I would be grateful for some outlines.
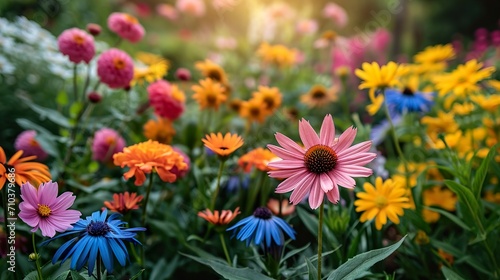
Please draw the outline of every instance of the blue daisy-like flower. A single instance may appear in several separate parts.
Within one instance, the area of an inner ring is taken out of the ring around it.
[[[256,245],[261,245],[267,249],[276,246],[283,246],[285,239],[284,232],[292,239],[295,240],[295,231],[282,219],[272,215],[272,213],[267,207],[259,207],[254,211],[253,215],[243,219],[226,230],[229,231],[234,230],[237,240],[246,241],[246,245],[249,246],[252,242]]]
[[[432,95],[417,91],[414,91],[409,88],[405,88],[402,92],[396,89],[387,89],[385,92],[385,101],[388,106],[390,110],[393,110],[398,113],[415,112],[428,112],[433,104]]]
[[[123,228],[126,223],[118,219],[121,215],[117,213],[112,214],[107,219],[107,211],[106,209],[101,212],[99,211],[94,212],[84,220],[81,219],[73,225],[73,228],[57,236],[42,243],[43,246],[55,239],[68,235],[77,234],[77,236],[63,244],[57,251],[53,257],[52,262],[54,264],[61,259],[61,264],[71,257],[70,269],[80,271],[84,265],[88,262],[88,276],[92,275],[98,255],[100,256],[104,265],[108,272],[113,272],[114,257],[121,266],[125,266],[129,258],[128,252],[124,242],[132,242],[135,244],[141,244],[135,237],[137,232],[146,230],[142,227],[130,228]]]

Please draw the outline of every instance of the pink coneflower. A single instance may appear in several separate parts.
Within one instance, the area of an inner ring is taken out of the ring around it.
[[[62,32],[58,38],[58,46],[61,53],[68,56],[70,61],[74,63],[79,63],[83,61],[88,64],[94,56],[95,52],[94,40],[92,36],[83,30],[76,28],[72,28],[66,30]]]
[[[172,149],[183,157],[183,161],[187,166],[187,168],[182,170],[180,170],[175,166],[169,171],[174,174],[179,178],[182,178],[189,172],[190,168],[190,164],[191,162],[189,157],[180,149],[176,147],[172,147]]]
[[[205,13],[205,5],[203,1],[201,0],[177,0],[176,5],[176,6],[179,11],[183,13],[188,14],[199,17],[203,16]]]
[[[123,138],[114,130],[109,128],[102,128],[95,132],[92,145],[92,154],[93,159],[103,163],[111,162],[114,154],[122,151],[125,146],[125,142]]]
[[[268,172],[269,176],[275,178],[288,178],[277,186],[276,193],[285,193],[293,190],[289,201],[295,205],[309,195],[309,204],[312,209],[316,209],[323,203],[324,195],[333,203],[337,203],[340,198],[338,185],[352,189],[355,185],[355,180],[351,177],[366,177],[372,175],[372,170],[363,166],[370,162],[376,157],[375,153],[368,152],[371,146],[371,141],[366,141],[350,147],[356,135],[356,129],[352,127],[348,128],[337,140],[335,136],[335,128],[332,116],[328,114],[324,119],[318,136],[307,120],[299,121],[299,134],[304,146],[304,148],[281,133],[276,133],[276,139],[282,147],[268,145],[269,149],[283,160],[270,162],[268,166],[274,169]]]
[[[35,138],[37,134],[35,130],[28,130],[24,131],[18,135],[15,141],[14,146],[16,150],[22,150],[25,157],[26,156],[36,156],[38,161],[42,161],[46,159],[48,155],[43,149]]]
[[[323,16],[332,20],[336,25],[340,27],[344,27],[347,24],[348,18],[346,11],[340,6],[334,3],[327,3],[323,10]]]
[[[149,85],[147,89],[149,97],[149,101],[150,105],[154,108],[156,114],[162,117],[167,119],[174,120],[178,118],[183,113],[184,109],[184,105],[185,97],[183,93],[175,86],[163,80],[159,80]]]
[[[116,12],[109,15],[108,20],[107,19],[108,28],[122,38],[127,40],[133,43],[140,41],[143,37],[145,32],[143,27],[135,17],[126,13],[120,13]]]
[[[97,71],[98,75],[103,83],[107,84],[111,88],[124,88],[130,85],[134,75],[134,69],[133,62],[130,56],[125,52],[115,48],[112,48],[102,53],[98,60],[97,65]]]
[[[35,232],[40,228],[43,236],[52,237],[58,232],[63,232],[71,228],[71,224],[77,222],[80,218],[81,212],[74,210],[68,210],[73,204],[76,197],[70,192],[66,192],[57,197],[58,189],[58,184],[54,182],[50,181],[40,185],[37,189],[28,182],[22,185],[21,190],[21,197],[23,201],[19,205],[20,212],[19,217],[32,228],[31,232]]]
[[[163,4],[158,4],[156,7],[157,14],[171,21],[174,21],[178,19],[178,13],[176,9],[172,5],[161,3]]]
[[[296,26],[296,30],[299,34],[304,35],[306,35],[315,33],[318,29],[318,24],[316,20],[310,19],[305,19],[299,21]]]

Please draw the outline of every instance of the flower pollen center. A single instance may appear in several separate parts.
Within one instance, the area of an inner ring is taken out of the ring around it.
[[[206,101],[209,106],[215,106],[217,103],[217,94],[215,93],[209,92],[211,93],[207,93],[206,97]]]
[[[33,138],[31,140],[30,138],[29,145],[32,147],[39,147],[39,143]]]
[[[406,87],[402,92],[403,95],[408,96],[413,96],[414,94],[414,93],[410,88]]]
[[[116,69],[120,70],[124,68],[125,68],[125,62],[123,61],[124,60],[118,57],[114,57],[116,58],[113,58],[113,64]]]
[[[222,81],[222,76],[220,72],[215,69],[208,70],[207,77],[215,81],[220,82]]]
[[[387,198],[383,196],[377,196],[375,199],[375,203],[378,208],[382,208],[386,206],[387,204]]]
[[[266,220],[271,218],[272,217],[272,213],[268,208],[264,207],[259,207],[254,211],[253,215],[254,217]]]
[[[37,211],[39,215],[43,217],[47,217],[50,216],[51,212],[51,210],[49,206],[47,205],[42,205],[38,204],[38,209]]]
[[[91,222],[87,227],[86,229],[89,235],[94,236],[103,236],[105,235],[110,231],[110,227],[109,226],[106,222],[98,221],[97,222],[91,221]]]
[[[313,99],[323,99],[326,95],[326,93],[322,90],[317,89],[319,90],[314,90],[311,95]]]
[[[73,39],[75,43],[79,45],[83,45],[85,41],[85,40],[81,35],[75,34],[74,36],[73,34]]]
[[[309,148],[305,154],[304,159],[305,165],[308,170],[313,173],[318,174],[326,173],[334,169],[337,163],[338,157],[336,153],[333,149],[329,147],[324,145],[319,144]]]
[[[128,22],[132,24],[137,24],[138,22],[137,18],[131,15],[127,14],[125,14],[124,17],[124,19]]]

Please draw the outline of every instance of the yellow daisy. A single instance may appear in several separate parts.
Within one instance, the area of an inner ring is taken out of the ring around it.
[[[134,76],[131,82],[132,86],[136,84],[142,84],[145,82],[151,83],[161,79],[167,74],[169,65],[168,61],[160,56],[153,54],[143,52],[139,52],[136,56],[136,58],[142,65],[134,65]]]
[[[261,58],[263,63],[268,64],[274,64],[282,68],[291,66],[295,64],[296,58],[296,53],[294,50],[290,49],[283,45],[278,44],[276,45],[271,45],[267,43],[262,43],[257,51],[257,55]]]
[[[473,102],[475,103],[484,110],[494,113],[500,105],[500,96],[495,94],[495,95],[486,96],[484,95],[475,95],[470,97]]]
[[[270,114],[268,112],[263,105],[262,101],[259,100],[255,98],[252,98],[251,100],[245,101],[241,104],[241,107],[239,112],[241,117],[246,118],[249,122],[256,121],[260,123],[263,123],[268,115]]]
[[[199,81],[200,84],[192,86],[192,90],[196,93],[191,97],[196,100],[200,106],[200,109],[211,108],[218,110],[220,104],[226,101],[227,97],[224,93],[224,87],[219,83],[209,78]]]
[[[305,104],[310,108],[322,107],[332,102],[337,100],[338,98],[336,94],[338,92],[337,88],[332,88],[328,89],[322,85],[314,85],[308,92],[304,94],[300,97],[300,101]]]
[[[414,56],[414,60],[418,65],[418,69],[421,73],[428,72],[442,71],[447,67],[446,61],[455,58],[455,53],[453,48],[451,44],[447,44],[443,45],[430,46],[426,48],[422,51],[418,53]]]
[[[375,219],[375,223],[377,230],[381,230],[383,225],[387,224],[387,219],[391,220],[394,224],[399,224],[399,217],[404,215],[403,209],[410,208],[409,198],[405,196],[406,189],[391,179],[383,181],[381,177],[376,178],[375,186],[368,182],[363,185],[364,191],[356,193],[357,199],[354,203],[356,212],[363,212],[360,218],[360,222],[364,222]]]
[[[266,111],[270,114],[280,107],[282,100],[282,95],[277,87],[273,87],[259,86],[258,91],[253,93],[253,98],[254,98],[261,102],[264,106]]]
[[[209,78],[217,82],[218,82],[224,86],[227,87],[229,83],[227,75],[223,68],[219,65],[208,59],[204,60],[206,61],[196,63],[195,66],[202,74],[205,78]]]

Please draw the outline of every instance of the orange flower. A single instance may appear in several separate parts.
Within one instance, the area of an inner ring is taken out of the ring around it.
[[[202,75],[207,78],[209,78],[220,83],[225,86],[229,84],[227,76],[225,72],[221,66],[215,63],[208,59],[204,60],[206,61],[201,62],[197,62],[195,65],[196,68],[201,71]]]
[[[222,103],[226,101],[227,97],[225,94],[225,88],[219,83],[209,78],[199,81],[200,85],[196,85],[192,86],[192,90],[196,93],[191,96],[198,102],[200,109],[210,108],[214,108],[216,111]]]
[[[266,111],[270,114],[271,114],[277,109],[280,107],[282,100],[282,96],[278,88],[274,87],[270,88],[271,87],[259,86],[258,91],[253,93],[253,97],[261,102],[264,106]]]
[[[254,121],[258,121],[256,122],[262,123],[264,122],[267,116],[269,116],[269,111],[266,110],[266,105],[260,100],[256,98],[252,98],[252,99],[243,102],[241,108],[239,112],[241,117],[246,118],[249,122]]]
[[[173,137],[176,133],[171,121],[169,119],[158,117],[158,120],[149,120],[143,127],[144,132],[144,136],[149,139],[157,141],[161,143],[167,144],[171,143]]]
[[[267,165],[271,159],[278,157],[269,150],[261,148],[257,148],[247,153],[241,157],[238,161],[238,165],[246,172],[250,172],[253,166],[262,171],[268,171],[270,170]]]
[[[129,211],[132,210],[138,209],[138,203],[143,199],[142,195],[137,196],[137,193],[132,193],[127,192],[123,193],[117,193],[113,194],[113,201],[105,201],[104,204],[109,210],[123,214],[124,214]]]
[[[214,133],[205,136],[205,139],[201,139],[205,145],[205,146],[220,156],[224,157],[228,156],[237,149],[242,146],[244,142],[241,137],[236,134],[227,133],[223,136],[220,132],[216,134]]]
[[[187,169],[187,164],[183,161],[183,157],[178,153],[173,150],[171,146],[160,143],[156,141],[150,140],[124,148],[122,152],[114,154],[113,158],[115,165],[123,167],[127,166],[131,169],[124,174],[124,178],[128,180],[135,175],[135,185],[140,186],[145,182],[146,178],[145,174],[150,174],[152,171],[157,172],[162,181],[173,183],[178,177],[170,171],[176,166],[179,171]]]
[[[206,210],[198,212],[198,216],[206,220],[212,224],[217,226],[226,225],[230,223],[237,215],[241,213],[239,210],[241,208],[237,207],[234,211],[228,210],[222,210],[222,214],[221,212],[220,214],[218,210],[214,210],[214,212],[207,208]]]
[[[271,211],[275,215],[286,216],[291,214],[295,212],[295,205],[291,204],[287,199],[283,199],[281,202],[277,199],[272,199],[272,198],[268,200],[267,206]],[[280,206],[281,208],[281,214],[280,211]]]
[[[36,162],[29,162],[37,158],[36,156],[30,156],[21,158],[23,151],[19,150],[7,161],[5,153],[2,147],[0,147],[0,191],[9,179],[11,177],[20,188],[24,183],[29,182],[35,186],[39,186],[40,184],[51,180],[51,175],[48,167],[44,164]],[[10,175],[7,174],[14,174],[16,176]]]

